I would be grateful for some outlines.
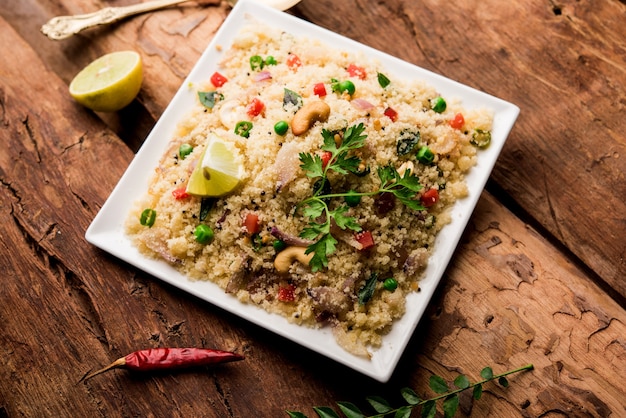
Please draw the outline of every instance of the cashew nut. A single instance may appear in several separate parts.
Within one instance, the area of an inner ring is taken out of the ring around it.
[[[328,120],[330,113],[330,109],[329,105],[322,101],[313,101],[306,104],[299,109],[294,116],[291,122],[291,128],[294,135],[301,135],[310,129],[315,122],[324,122]]]
[[[306,249],[305,247],[291,246],[282,251],[278,253],[274,261],[274,265],[277,272],[282,273],[287,273],[291,265],[296,261],[298,261],[303,264],[308,265],[313,257],[313,253],[305,254]]]
[[[400,176],[403,177],[408,169],[412,173],[414,173],[415,169],[414,170],[414,165],[412,161],[406,161],[399,167],[397,171]]]

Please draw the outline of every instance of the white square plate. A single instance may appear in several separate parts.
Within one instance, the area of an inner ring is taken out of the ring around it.
[[[441,279],[508,135],[519,113],[516,106],[363,45],[285,13],[261,5],[252,1],[239,0],[155,126],[142,147],[86,232],[87,241],[138,268],[174,286],[360,372],[383,383],[389,379]],[[188,84],[204,82],[216,68],[221,56],[250,16],[260,21],[298,36],[315,38],[337,49],[359,51],[379,61],[388,73],[404,79],[420,79],[436,88],[445,97],[459,98],[465,108],[490,108],[494,113],[491,147],[478,153],[478,161],[467,177],[469,197],[458,201],[453,209],[452,222],[440,232],[425,275],[420,284],[421,292],[409,295],[406,314],[394,323],[392,331],[384,337],[383,345],[374,352],[370,360],[351,355],[337,345],[329,328],[313,329],[292,324],[283,317],[269,313],[253,305],[243,304],[210,282],[190,281],[165,262],[147,258],[138,252],[124,233],[123,225],[125,216],[131,209],[134,200],[147,189],[148,182],[177,125],[192,110],[197,94]]]

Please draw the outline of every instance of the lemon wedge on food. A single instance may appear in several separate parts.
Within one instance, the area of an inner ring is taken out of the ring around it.
[[[186,188],[186,192],[192,195],[204,197],[219,197],[230,193],[238,187],[243,177],[244,171],[239,152],[234,145],[225,141],[216,135],[212,135],[198,163],[194,169],[191,175]]]
[[[75,76],[69,86],[70,95],[79,103],[86,107],[95,111],[106,112],[115,112],[125,107],[132,102],[137,95],[141,87],[143,79],[143,67],[140,55],[133,51],[119,51],[102,56],[89,64]]]

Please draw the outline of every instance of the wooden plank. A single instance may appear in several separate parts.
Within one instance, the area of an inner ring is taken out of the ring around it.
[[[88,413],[103,416],[284,416],[284,409],[300,409],[313,417],[312,406],[346,399],[362,405],[364,396],[380,393],[399,403],[398,388],[410,385],[426,397],[428,375],[437,372],[450,380],[459,371],[476,378],[481,367],[492,364],[496,372],[533,362],[537,370],[512,378],[512,387],[504,391],[489,386],[484,399],[472,407],[474,416],[548,415],[591,416],[621,415],[625,396],[618,371],[626,369],[625,311],[599,289],[579,267],[485,192],[438,294],[390,383],[383,386],[165,285],[121,263],[85,243],[82,234],[132,158],[132,151],[95,117],[73,103],[66,93],[66,83],[0,18],[0,42],[14,46],[15,59],[0,62],[0,135],[6,148],[0,155],[0,270],[5,271],[6,282],[0,289],[0,348],[3,361],[0,371],[0,416],[64,416]],[[246,362],[204,371],[142,376],[115,371],[83,384],[76,384],[85,373],[139,347],[170,345],[216,346],[246,353]],[[97,170],[105,160],[107,169]],[[29,63],[18,67],[12,62]]]

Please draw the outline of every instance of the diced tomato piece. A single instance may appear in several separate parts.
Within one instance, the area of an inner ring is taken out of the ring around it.
[[[246,111],[247,113],[251,118],[257,116],[263,112],[265,108],[264,104],[261,100],[257,98],[253,98],[250,102],[246,107]]]
[[[216,87],[220,87],[224,85],[228,80],[228,79],[218,72],[215,72],[210,78],[211,83]]]
[[[371,232],[366,230],[365,230],[355,234],[355,238],[358,243],[362,246],[361,250],[366,250],[374,246],[375,245],[373,237]]]
[[[398,113],[393,108],[389,107],[387,107],[384,111],[384,115],[390,118],[392,122],[396,122],[398,117]]]
[[[439,194],[437,189],[432,188],[428,190],[427,190],[422,194],[420,198],[422,205],[426,207],[430,207],[437,203],[439,199]]]
[[[456,113],[454,117],[449,123],[452,128],[456,129],[460,129],[464,126],[465,122],[464,117],[462,113]]]
[[[326,89],[324,83],[316,83],[313,87],[313,93],[319,97],[323,97],[327,95]]]
[[[302,66],[302,63],[300,59],[297,55],[293,54],[289,54],[289,55],[286,61],[287,64],[290,69],[295,70],[301,66]]]
[[[321,156],[322,164],[322,168],[325,169],[332,157],[332,153],[329,151],[324,151]]]
[[[188,198],[190,196],[189,195],[186,191],[186,187],[181,187],[172,191],[172,195],[173,195],[175,199],[179,200]]]
[[[291,302],[295,301],[295,286],[290,284],[290,285],[283,286],[279,287],[277,298],[279,301],[284,302]]]
[[[363,67],[357,66],[356,64],[352,63],[351,62],[346,69],[349,75],[353,77],[358,77],[358,78],[363,80],[367,78],[367,74],[365,68]]]
[[[243,225],[249,235],[253,235],[260,232],[260,225],[259,216],[254,213],[250,212],[245,215],[243,222]]]

